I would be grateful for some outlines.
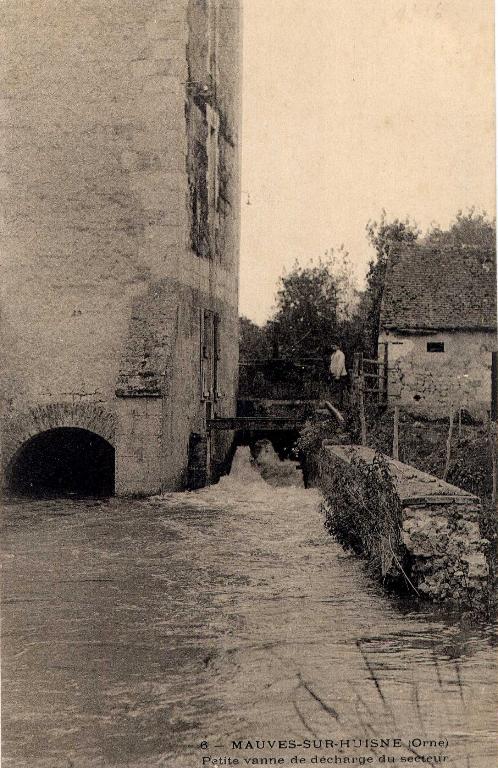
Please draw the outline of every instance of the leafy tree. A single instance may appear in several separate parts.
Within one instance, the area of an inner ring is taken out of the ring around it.
[[[337,313],[339,321],[343,323],[352,315],[358,303],[360,295],[356,285],[356,281],[353,276],[353,270],[349,257],[349,253],[342,244],[339,249],[330,248],[325,254],[330,271],[334,278],[337,292]]]
[[[366,352],[376,357],[380,318],[380,314],[387,264],[392,247],[400,243],[413,243],[419,238],[420,231],[416,223],[407,218],[403,220],[397,218],[388,222],[386,211],[383,210],[379,221],[369,221],[366,226],[367,239],[374,248],[376,253],[375,257],[369,262],[369,267],[366,278],[367,286],[361,300],[357,315],[357,325],[363,326],[364,343],[363,347]]]
[[[490,220],[485,211],[479,211],[474,207],[470,207],[465,214],[461,209],[447,230],[443,230],[436,224],[429,229],[423,240],[424,244],[444,247],[451,246],[480,246],[484,248],[496,248],[496,219]]]
[[[278,356],[299,359],[310,357],[326,357],[332,340],[339,340],[342,330],[342,320],[344,289],[346,277],[344,273],[336,273],[337,261],[332,253],[315,263],[311,261],[308,266],[302,267],[297,261],[290,272],[282,276],[277,294],[277,307],[275,315],[268,325],[268,334],[272,341],[274,352],[278,349]]]
[[[259,326],[245,316],[239,317],[239,353],[241,361],[265,360],[271,356],[271,349],[265,329]]]

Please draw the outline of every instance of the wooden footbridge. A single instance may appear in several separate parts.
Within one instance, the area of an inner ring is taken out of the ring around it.
[[[294,431],[304,424],[307,418],[311,415],[310,411],[303,408],[301,413],[288,416],[254,416],[220,417],[209,420],[207,423],[208,430],[220,430],[250,432],[259,431]],[[317,407],[315,411],[326,413],[335,417],[339,423],[344,423],[344,418],[339,410],[329,401],[325,401],[316,403]],[[296,406],[296,402],[291,402],[279,401],[278,406]],[[266,405],[271,407],[271,401],[265,401]]]
[[[232,417],[214,417],[207,422],[208,430],[228,430],[247,433],[258,432],[297,431],[311,415],[318,413],[332,415],[339,421],[343,420],[340,412],[343,406],[341,391],[330,379],[328,372],[328,359],[311,357],[298,360],[275,358],[259,361],[248,361],[240,363],[237,415]],[[375,400],[382,405],[387,401],[387,356],[379,360],[366,359],[360,354],[356,354],[348,379],[348,398]]]
[[[224,430],[248,432],[259,431],[292,431],[297,429],[307,420],[304,414],[286,417],[270,416],[232,417],[218,417],[207,421],[207,426],[208,430]]]

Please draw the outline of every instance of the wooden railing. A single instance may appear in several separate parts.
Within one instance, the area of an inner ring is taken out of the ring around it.
[[[334,399],[334,386],[329,373],[329,358],[310,357],[294,360],[282,358],[242,361],[239,366],[239,399],[306,400],[315,400]],[[382,355],[377,359],[365,358],[362,353],[354,353],[353,367],[348,376],[348,385],[352,390],[353,397],[358,401],[365,401],[383,406],[387,404],[388,396],[388,361],[386,344]]]
[[[367,442],[365,403],[373,404],[380,408],[387,406],[388,400],[388,382],[389,378],[388,357],[388,346],[385,342],[382,358],[374,359],[365,358],[362,353],[355,353],[354,358],[352,376],[352,403],[359,416],[361,433],[361,444],[366,446]]]
[[[388,346],[385,342],[382,356],[376,359],[364,357],[362,353],[355,353],[354,358],[352,375],[353,383],[353,389],[358,392],[361,388],[361,394],[369,401],[376,402],[380,405],[387,405],[388,397]]]
[[[279,400],[317,400],[325,398],[330,395],[330,386],[328,374],[328,360],[320,358],[309,358],[297,360],[291,360],[280,358],[258,361],[242,361],[239,366],[239,399],[252,398],[259,398]]]

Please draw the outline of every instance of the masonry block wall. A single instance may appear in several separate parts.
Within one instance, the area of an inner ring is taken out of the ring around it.
[[[219,317],[219,394],[213,407],[222,415],[235,414],[237,374],[237,314],[239,198],[240,25],[238,1],[192,0],[90,0],[83,4],[6,0],[0,9],[0,23],[4,32],[5,77],[2,98],[6,153],[1,185],[5,215],[2,321],[2,429],[5,436],[2,464],[6,468],[27,433],[36,431],[30,416],[56,404],[58,413],[73,412],[74,403],[95,411],[94,431],[103,433],[116,446],[117,492],[150,493],[183,485],[190,432],[205,430],[206,412],[199,381],[202,312],[209,309]],[[213,457],[221,463],[230,435],[213,446]],[[65,427],[66,417],[51,425]]]
[[[413,414],[435,418],[448,417],[449,412],[463,407],[476,418],[485,418],[491,403],[491,375],[492,353],[496,347],[496,335],[490,331],[449,332],[441,331],[435,334],[403,334],[393,331],[380,335],[380,354],[383,355],[383,342],[388,342],[389,378],[389,399]],[[436,343],[441,351],[427,351]]]
[[[463,605],[472,605],[477,601],[486,600],[490,594],[490,569],[488,563],[490,543],[481,536],[479,522],[481,507],[479,499],[471,494],[410,466],[384,456],[401,507],[401,538],[406,551],[410,581],[420,595],[431,600],[453,602]],[[326,496],[334,493],[334,488],[340,478],[346,478],[351,492],[361,497],[363,478],[360,468],[351,463],[358,459],[369,465],[374,461],[375,453],[372,449],[361,446],[330,445],[325,441],[319,459],[319,470],[316,482]],[[377,547],[380,552],[384,545],[378,535]]]

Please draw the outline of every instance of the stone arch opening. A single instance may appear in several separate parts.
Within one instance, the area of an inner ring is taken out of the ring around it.
[[[85,429],[73,427],[58,427],[41,432],[27,440],[18,450],[9,465],[7,472],[8,489],[15,494],[37,497],[98,497],[114,495],[115,455],[114,447],[100,435]]]

